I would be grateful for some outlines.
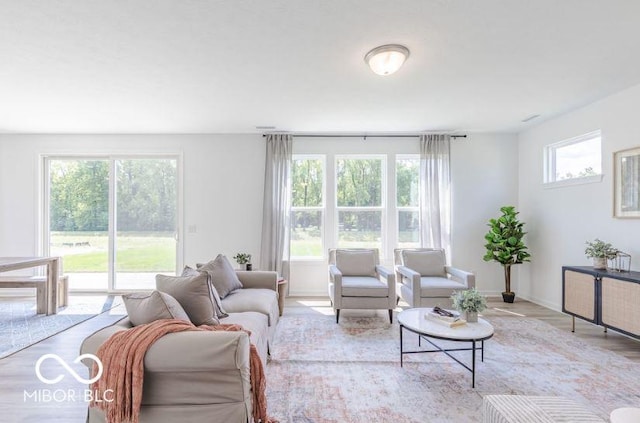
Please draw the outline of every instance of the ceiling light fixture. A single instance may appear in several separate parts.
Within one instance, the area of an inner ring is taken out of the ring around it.
[[[401,45],[394,44],[390,44],[377,47],[368,52],[365,56],[364,60],[370,67],[374,73],[384,76],[395,73],[403,64],[409,56],[410,52],[407,48]]]

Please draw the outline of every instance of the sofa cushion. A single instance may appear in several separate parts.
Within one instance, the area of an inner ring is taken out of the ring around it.
[[[446,276],[444,251],[440,250],[426,251],[418,251],[404,250],[402,253],[404,266],[409,268],[417,272],[422,276]]]
[[[344,277],[345,276],[363,276],[365,275],[376,276],[376,266],[377,262],[376,258],[377,250],[346,250],[338,249],[336,252],[336,265]]]
[[[162,319],[176,319],[190,322],[190,318],[178,301],[169,294],[158,291],[123,295],[123,301],[132,325],[136,326],[149,323]]]
[[[208,274],[202,273],[196,276],[189,276],[183,277],[162,275],[160,274],[156,275],[156,284],[157,290],[164,292],[174,297],[184,309],[192,322],[196,326],[204,324],[209,325],[218,325],[219,321],[215,313],[215,309],[211,283],[210,284]]]
[[[228,316],[222,305],[221,300],[216,289],[211,289],[214,301],[214,305],[216,316],[220,319]],[[181,276],[197,276],[201,272],[188,266],[185,266]],[[211,283],[210,276],[208,273],[204,272],[209,279],[210,284]]]
[[[389,297],[389,289],[387,285],[376,277],[362,276],[343,276],[342,281],[342,296],[365,297]]]
[[[250,342],[255,345],[265,365],[266,365],[266,361],[268,348],[268,318],[264,314],[251,311],[245,312],[230,312],[228,317],[221,320],[221,324],[238,324],[246,330],[250,331]]]
[[[422,277],[421,278],[421,288],[420,297],[451,297],[453,290],[466,290],[467,288],[465,284],[454,280],[442,277]]]
[[[241,289],[243,286],[236,274],[231,264],[225,256],[220,253],[215,259],[198,268],[199,271],[206,272],[211,276],[211,281],[218,293],[220,298],[223,299],[230,293],[237,289]]]
[[[244,288],[233,292],[222,300],[225,310],[229,313],[247,312],[250,311],[259,312],[267,316],[269,326],[276,325],[279,316],[278,301],[278,295],[274,290],[254,288],[248,289]]]

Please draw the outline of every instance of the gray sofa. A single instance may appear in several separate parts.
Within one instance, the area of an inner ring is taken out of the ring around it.
[[[182,332],[169,334],[161,338],[148,350],[144,361],[145,371],[140,423],[160,423],[221,422],[229,423],[252,422],[252,396],[250,390],[250,343],[254,343],[265,366],[269,347],[273,340],[279,316],[276,272],[258,271],[238,271],[237,275],[244,287],[223,298],[222,305],[229,316],[219,322],[239,324],[252,333],[250,337],[244,332]],[[86,338],[81,347],[81,353],[95,354],[101,344],[113,334],[133,327],[127,317],[114,324],[100,330]],[[96,408],[89,408],[87,421],[93,423],[105,423],[103,412]]]

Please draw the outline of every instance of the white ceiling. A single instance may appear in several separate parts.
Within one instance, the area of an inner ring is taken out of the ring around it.
[[[143,0],[0,0],[0,133],[256,133],[256,126],[274,126],[279,130],[307,132],[519,131],[526,127],[520,120],[534,114],[542,115],[530,125],[640,83],[640,0],[625,0]],[[408,47],[412,54],[402,69],[392,76],[380,77],[369,70],[362,58],[373,46],[397,42]]]

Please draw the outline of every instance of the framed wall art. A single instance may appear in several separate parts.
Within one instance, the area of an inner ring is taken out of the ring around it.
[[[614,153],[614,217],[619,218],[640,218],[640,147],[619,151]]]

